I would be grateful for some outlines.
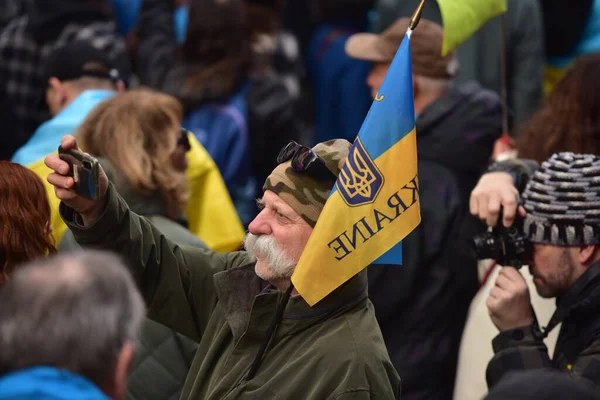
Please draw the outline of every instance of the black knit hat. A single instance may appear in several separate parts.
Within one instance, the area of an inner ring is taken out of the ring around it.
[[[600,158],[594,155],[567,153],[559,153],[554,155],[548,160],[542,163],[541,168],[536,171],[525,189],[523,194],[524,206],[527,212],[524,224],[524,231],[531,242],[565,246],[590,245],[600,244]]]

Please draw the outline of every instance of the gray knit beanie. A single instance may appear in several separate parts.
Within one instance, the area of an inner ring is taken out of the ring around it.
[[[542,163],[541,168],[536,171],[524,191],[522,196],[527,213],[524,223],[524,232],[531,242],[565,246],[588,245],[600,244],[600,158],[596,155],[565,153],[554,154],[549,160]]]

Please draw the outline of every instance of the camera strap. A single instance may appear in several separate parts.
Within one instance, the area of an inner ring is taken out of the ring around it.
[[[555,311],[549,321],[548,325],[544,327],[540,327],[535,311],[531,305],[531,307],[533,318],[533,334],[536,339],[544,340],[549,334],[557,325],[563,321],[567,314],[565,308],[559,306]]]

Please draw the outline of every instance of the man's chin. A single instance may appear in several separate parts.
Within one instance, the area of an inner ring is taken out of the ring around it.
[[[268,281],[272,278],[272,274],[271,274],[269,269],[265,264],[263,261],[259,260],[258,259],[255,265],[255,272],[258,277],[266,281]]]
[[[289,282],[291,278],[291,274],[284,273],[280,273],[269,266],[263,261],[259,259],[255,265],[255,272],[257,276],[263,280],[275,285],[278,286],[283,282]]]
[[[547,299],[553,298],[556,297],[556,292],[551,289],[543,283],[542,279],[539,277],[534,277],[534,284],[536,288],[536,290],[540,297]]]

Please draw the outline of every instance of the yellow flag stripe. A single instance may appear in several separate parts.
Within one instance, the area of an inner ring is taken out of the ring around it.
[[[338,190],[329,198],[306,247],[313,250],[303,253],[292,278],[293,283],[306,302],[312,306],[390,249],[412,231],[421,222],[418,189],[416,149],[416,133],[414,128],[410,133],[374,160],[379,170],[384,173],[385,183],[374,203],[359,207],[347,207]]]

